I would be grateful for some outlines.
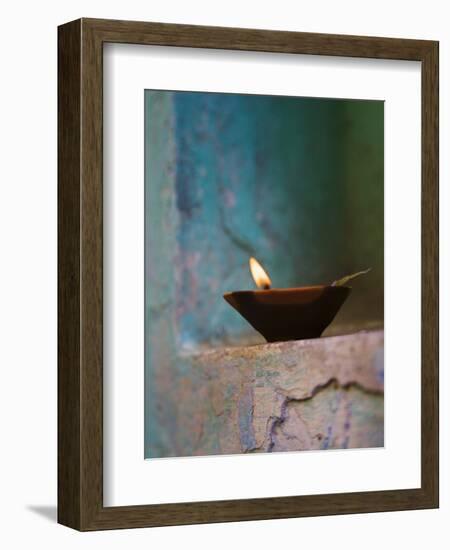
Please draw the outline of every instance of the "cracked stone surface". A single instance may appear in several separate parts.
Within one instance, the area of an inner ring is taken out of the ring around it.
[[[378,447],[384,445],[384,331],[373,331],[318,339],[235,348],[220,349],[179,358],[184,366],[169,383],[168,378],[159,409],[163,413],[153,420],[162,423],[157,429],[165,432],[165,439],[150,448],[149,457],[247,453]]]

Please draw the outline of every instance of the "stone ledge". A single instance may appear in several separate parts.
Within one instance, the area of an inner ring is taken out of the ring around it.
[[[384,386],[384,364],[383,357],[384,331],[378,330],[315,339],[226,348],[207,351],[197,354],[190,354],[186,356],[203,368],[211,370],[230,368],[246,369],[271,365],[276,365],[285,383],[289,383],[290,391],[296,399],[305,398],[315,386],[322,385],[334,377],[342,386],[353,382],[368,390],[383,392]]]
[[[317,449],[383,446],[384,440],[384,366],[384,332],[379,330],[317,339],[213,350],[181,357],[184,375],[177,378],[172,388],[175,394],[173,415],[176,421],[167,423],[167,430],[171,429],[169,445],[162,454],[156,452],[150,456],[176,456],[307,450]]]

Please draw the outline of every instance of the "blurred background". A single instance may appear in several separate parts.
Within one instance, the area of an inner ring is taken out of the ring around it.
[[[336,334],[383,326],[384,224],[384,103],[380,101],[347,100],[147,90],[145,94],[146,199],[146,340],[183,352],[227,345],[246,345],[265,341],[221,298],[224,292],[255,288],[248,266],[249,256],[255,256],[269,272],[274,288],[330,283],[341,276],[371,267],[371,272],[352,282],[353,292],[325,334]]]

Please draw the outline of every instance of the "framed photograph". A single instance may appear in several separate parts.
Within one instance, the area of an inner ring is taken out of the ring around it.
[[[438,507],[438,42],[431,41],[85,19],[59,26],[58,91],[58,304],[58,520],[81,531],[430,508]]]

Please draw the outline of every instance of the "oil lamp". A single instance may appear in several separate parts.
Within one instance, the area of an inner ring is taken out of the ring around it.
[[[345,284],[353,278],[370,270],[362,271],[342,278],[329,285],[320,285],[292,288],[271,288],[271,281],[267,273],[258,261],[254,258],[250,258],[249,263],[251,274],[259,290],[249,291],[237,291],[224,294],[224,299],[246,319],[268,342],[307,339],[320,337],[323,332],[332,321],[351,292],[351,288]]]

